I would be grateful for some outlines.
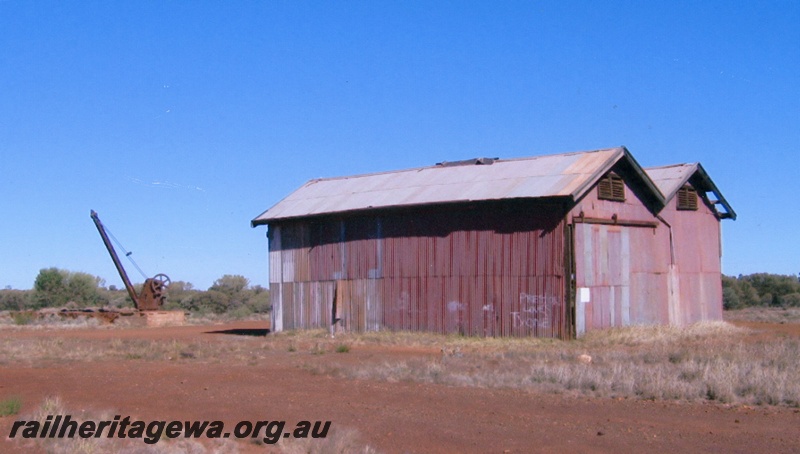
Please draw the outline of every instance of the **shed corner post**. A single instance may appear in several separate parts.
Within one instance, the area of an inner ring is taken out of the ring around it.
[[[576,307],[576,282],[575,278],[574,227],[569,221],[567,213],[564,222],[564,263],[565,291],[564,295],[566,318],[564,326],[565,331],[559,336],[564,339],[575,339],[577,334],[576,327],[576,318],[577,314]]]
[[[283,331],[283,286],[282,269],[281,230],[279,225],[268,224],[267,233],[268,243],[270,286],[270,300],[271,304],[270,319],[270,330],[274,333]]]

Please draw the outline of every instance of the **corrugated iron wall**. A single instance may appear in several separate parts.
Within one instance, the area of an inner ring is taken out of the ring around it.
[[[406,330],[484,336],[570,337],[571,333],[564,272],[564,209],[561,205],[512,202],[500,202],[431,210],[385,212],[377,216],[326,218],[270,224],[270,286],[274,299],[273,324],[274,329],[327,328],[335,318],[339,327],[351,331]]]
[[[670,241],[669,228],[650,212],[642,200],[641,189],[631,188],[626,181],[624,202],[600,200],[595,186],[571,209],[570,219],[574,224],[576,295],[576,331],[578,335],[592,330],[642,324],[670,324]]]
[[[661,226],[655,228],[577,223],[575,227],[576,281],[578,292],[576,329],[579,334],[592,330],[641,324],[669,324],[669,295],[668,282],[669,272],[668,239],[663,232],[666,228]]]
[[[696,211],[678,211],[676,205],[677,198],[674,198],[662,212],[662,216],[671,226],[673,232],[675,265],[671,271],[673,300],[671,322],[678,325],[685,325],[701,321],[722,320],[722,307],[720,222],[714,213],[712,208],[701,200]]]
[[[626,225],[609,225],[584,222],[575,223],[576,285],[576,332],[580,334],[594,329],[641,324],[662,324],[683,325],[710,320],[722,320],[722,295],[720,275],[720,241],[719,220],[706,202],[700,203],[697,210],[678,211],[674,197],[660,213],[660,219],[649,213],[629,188],[629,194],[624,203],[599,200],[593,190],[570,211],[571,220],[580,219],[580,214],[596,219],[603,219]],[[652,227],[629,224],[655,221]]]

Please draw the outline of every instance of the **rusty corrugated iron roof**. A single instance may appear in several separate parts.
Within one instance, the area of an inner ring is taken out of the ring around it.
[[[504,160],[479,159],[472,165],[440,165],[413,169],[343,177],[311,180],[253,220],[252,226],[266,224],[273,220],[382,208],[427,205],[445,203],[526,198],[566,197],[576,201],[605,173],[620,160],[625,159],[652,194],[653,198],[663,206],[663,196],[624,146],[607,149]]]
[[[665,197],[666,200],[670,200],[677,192],[689,179],[695,173],[698,163],[685,163],[666,166],[654,167],[645,168],[645,171]]]
[[[671,200],[682,186],[689,182],[698,190],[706,193],[710,192],[714,194],[717,200],[710,200],[714,205],[719,217],[723,219],[725,218],[736,219],[736,214],[700,163],[686,163],[666,166],[654,167],[645,168],[647,174],[665,197],[666,202]],[[724,211],[720,211],[717,206],[724,208]]]

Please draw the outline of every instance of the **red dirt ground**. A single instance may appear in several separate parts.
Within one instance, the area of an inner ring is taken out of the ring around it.
[[[20,395],[24,404],[20,415],[0,418],[0,452],[21,451],[20,445],[6,439],[14,420],[31,411],[48,396],[60,396],[67,408],[110,411],[144,420],[222,420],[231,426],[240,420],[287,420],[287,427],[301,420],[331,420],[332,426],[357,430],[363,442],[385,452],[486,452],[509,453],[544,452],[771,452],[800,452],[800,410],[780,407],[758,407],[620,399],[568,397],[511,390],[481,389],[403,382],[393,383],[332,378],[302,369],[300,357],[309,353],[264,352],[268,360],[254,365],[221,361],[198,364],[190,361],[101,361],[43,364],[32,367],[12,364],[0,366],[0,396]],[[226,325],[102,330],[0,331],[2,337],[38,338],[69,337],[103,340],[118,338],[171,340],[205,336],[222,341],[263,342],[263,338],[207,333],[220,330],[264,328],[263,322],[243,322]],[[431,352],[415,352],[401,349],[352,347],[349,361],[367,360],[377,355],[427,355]],[[800,325],[758,325],[763,335],[800,335]],[[243,452],[270,452],[272,448],[242,442]],[[334,355],[314,355],[317,359]]]

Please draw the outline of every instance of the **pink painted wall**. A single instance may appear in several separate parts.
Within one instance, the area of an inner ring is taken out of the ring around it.
[[[701,202],[698,211],[678,211],[674,197],[659,214],[663,221],[649,211],[636,191],[627,186],[625,202],[598,200],[595,187],[571,210],[567,222],[573,222],[576,270],[576,329],[579,334],[593,329],[640,324],[662,324],[685,325],[701,321],[722,319],[722,304],[720,274],[720,238],[719,221],[710,208]],[[615,214],[620,225],[630,221],[655,223],[654,227],[597,224],[574,222],[581,213],[588,218],[611,219]]]
[[[574,222],[574,229],[576,281],[576,331],[580,334],[589,330],[640,324],[669,324],[669,295],[667,285],[667,276],[669,272],[669,230],[647,208],[638,192],[626,186],[626,200],[622,202],[598,200],[596,187],[589,191],[570,212],[568,222]],[[582,212],[584,217],[611,220],[615,214],[620,225],[629,222],[656,222],[655,226],[609,225],[575,222]]]
[[[673,324],[682,325],[694,323],[699,321],[722,320],[721,253],[720,222],[712,209],[699,198],[697,211],[677,210],[677,196],[670,201],[660,214],[672,227],[673,234],[675,262],[672,293],[676,296],[673,308]]]

